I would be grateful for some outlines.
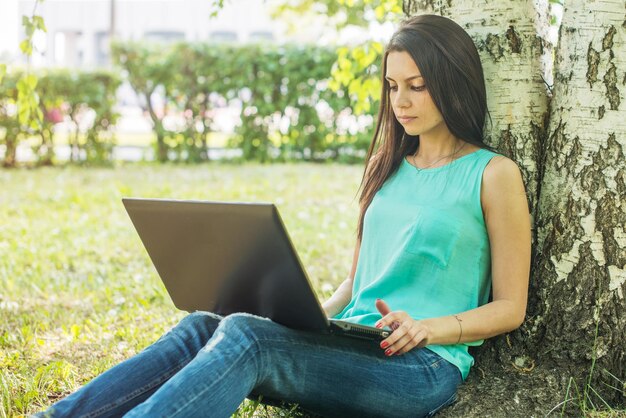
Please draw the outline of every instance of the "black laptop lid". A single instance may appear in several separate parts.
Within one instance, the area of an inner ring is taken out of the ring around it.
[[[224,315],[236,312],[245,312],[266,317],[295,329],[327,330],[328,322],[292,245],[276,208],[273,204],[253,203],[235,203],[124,198],[123,203],[156,269],[176,307],[186,311],[209,311]]]

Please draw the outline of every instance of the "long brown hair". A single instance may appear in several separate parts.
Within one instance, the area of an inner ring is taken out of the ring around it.
[[[436,15],[418,15],[403,21],[387,45],[383,55],[381,68],[382,88],[380,103],[375,132],[367,153],[364,172],[359,189],[361,193],[359,200],[360,212],[358,224],[358,240],[362,238],[364,216],[376,193],[390,176],[395,172],[406,155],[415,153],[419,145],[419,136],[411,136],[405,133],[404,129],[395,117],[389,98],[389,82],[385,79],[388,56],[390,52],[408,52],[419,69],[428,91],[451,133],[456,137],[482,148],[490,149],[483,141],[483,128],[488,111],[483,70],[477,50],[471,38],[460,26],[450,19]]]

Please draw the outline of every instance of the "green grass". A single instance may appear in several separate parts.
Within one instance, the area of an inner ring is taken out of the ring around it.
[[[121,146],[128,146],[149,147],[153,145],[156,140],[153,132],[141,133],[135,133],[121,132],[115,135],[115,144]],[[230,135],[220,132],[211,132],[208,137],[208,147],[219,148],[226,147]],[[53,141],[56,146],[61,145],[67,145],[69,142],[69,136],[67,132],[58,132],[54,134],[54,139]],[[32,136],[22,142],[22,143],[34,146],[41,142],[40,138]],[[84,136],[80,135],[80,141],[84,141]]]
[[[213,164],[202,166],[161,166],[137,164],[110,169],[46,168],[35,170],[0,171],[0,418],[27,415],[39,410],[71,392],[95,376],[153,342],[185,315],[174,308],[124,210],[120,199],[125,196],[236,201],[276,201],[320,298],[327,297],[348,273],[354,244],[357,207],[355,196],[361,174],[359,166],[292,164],[270,166]],[[271,409],[264,412],[252,402],[245,402],[237,416],[298,416],[297,412],[286,409]]]

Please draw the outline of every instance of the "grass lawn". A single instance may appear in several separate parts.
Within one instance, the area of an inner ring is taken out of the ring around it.
[[[156,142],[155,136],[152,132],[144,133],[137,133],[121,132],[115,134],[115,144],[121,146],[127,146],[150,147]],[[227,134],[220,132],[211,132],[208,137],[208,147],[221,148],[226,146],[229,138]],[[54,136],[54,145],[67,145],[69,142],[69,137],[67,133],[63,132],[57,132]],[[40,142],[39,138],[34,137],[29,139],[30,143],[34,145]],[[83,135],[80,141],[84,141]]]
[[[174,308],[124,210],[120,200],[123,196],[240,201],[271,201],[277,203],[295,245],[320,297],[326,298],[348,273],[354,244],[357,215],[356,193],[361,175],[361,166],[297,164],[273,165],[230,165],[216,163],[202,166],[161,166],[137,164],[108,169],[60,168],[0,171],[0,418],[27,415],[39,410],[71,392],[98,374],[153,342],[185,315]],[[259,409],[260,416],[297,416],[286,410],[266,410]],[[252,416],[253,402],[245,402],[236,416]]]
[[[121,132],[115,134],[115,144],[119,146],[125,146],[148,147],[152,146],[156,141],[155,136],[152,132],[142,133],[137,133]],[[226,147],[229,139],[229,135],[222,132],[211,132],[208,136],[208,147],[221,148]],[[56,146],[63,145],[68,145],[70,138],[67,132],[60,131],[55,133],[53,142]],[[35,146],[41,143],[41,138],[33,136],[20,142],[31,146]],[[85,141],[84,136],[80,135],[80,141]]]

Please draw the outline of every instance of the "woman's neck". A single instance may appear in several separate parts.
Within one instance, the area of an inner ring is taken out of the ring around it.
[[[449,130],[437,134],[433,133],[425,134],[420,135],[419,146],[414,156],[419,160],[428,162],[444,156],[451,155],[458,151],[463,146],[464,142],[453,135]]]

